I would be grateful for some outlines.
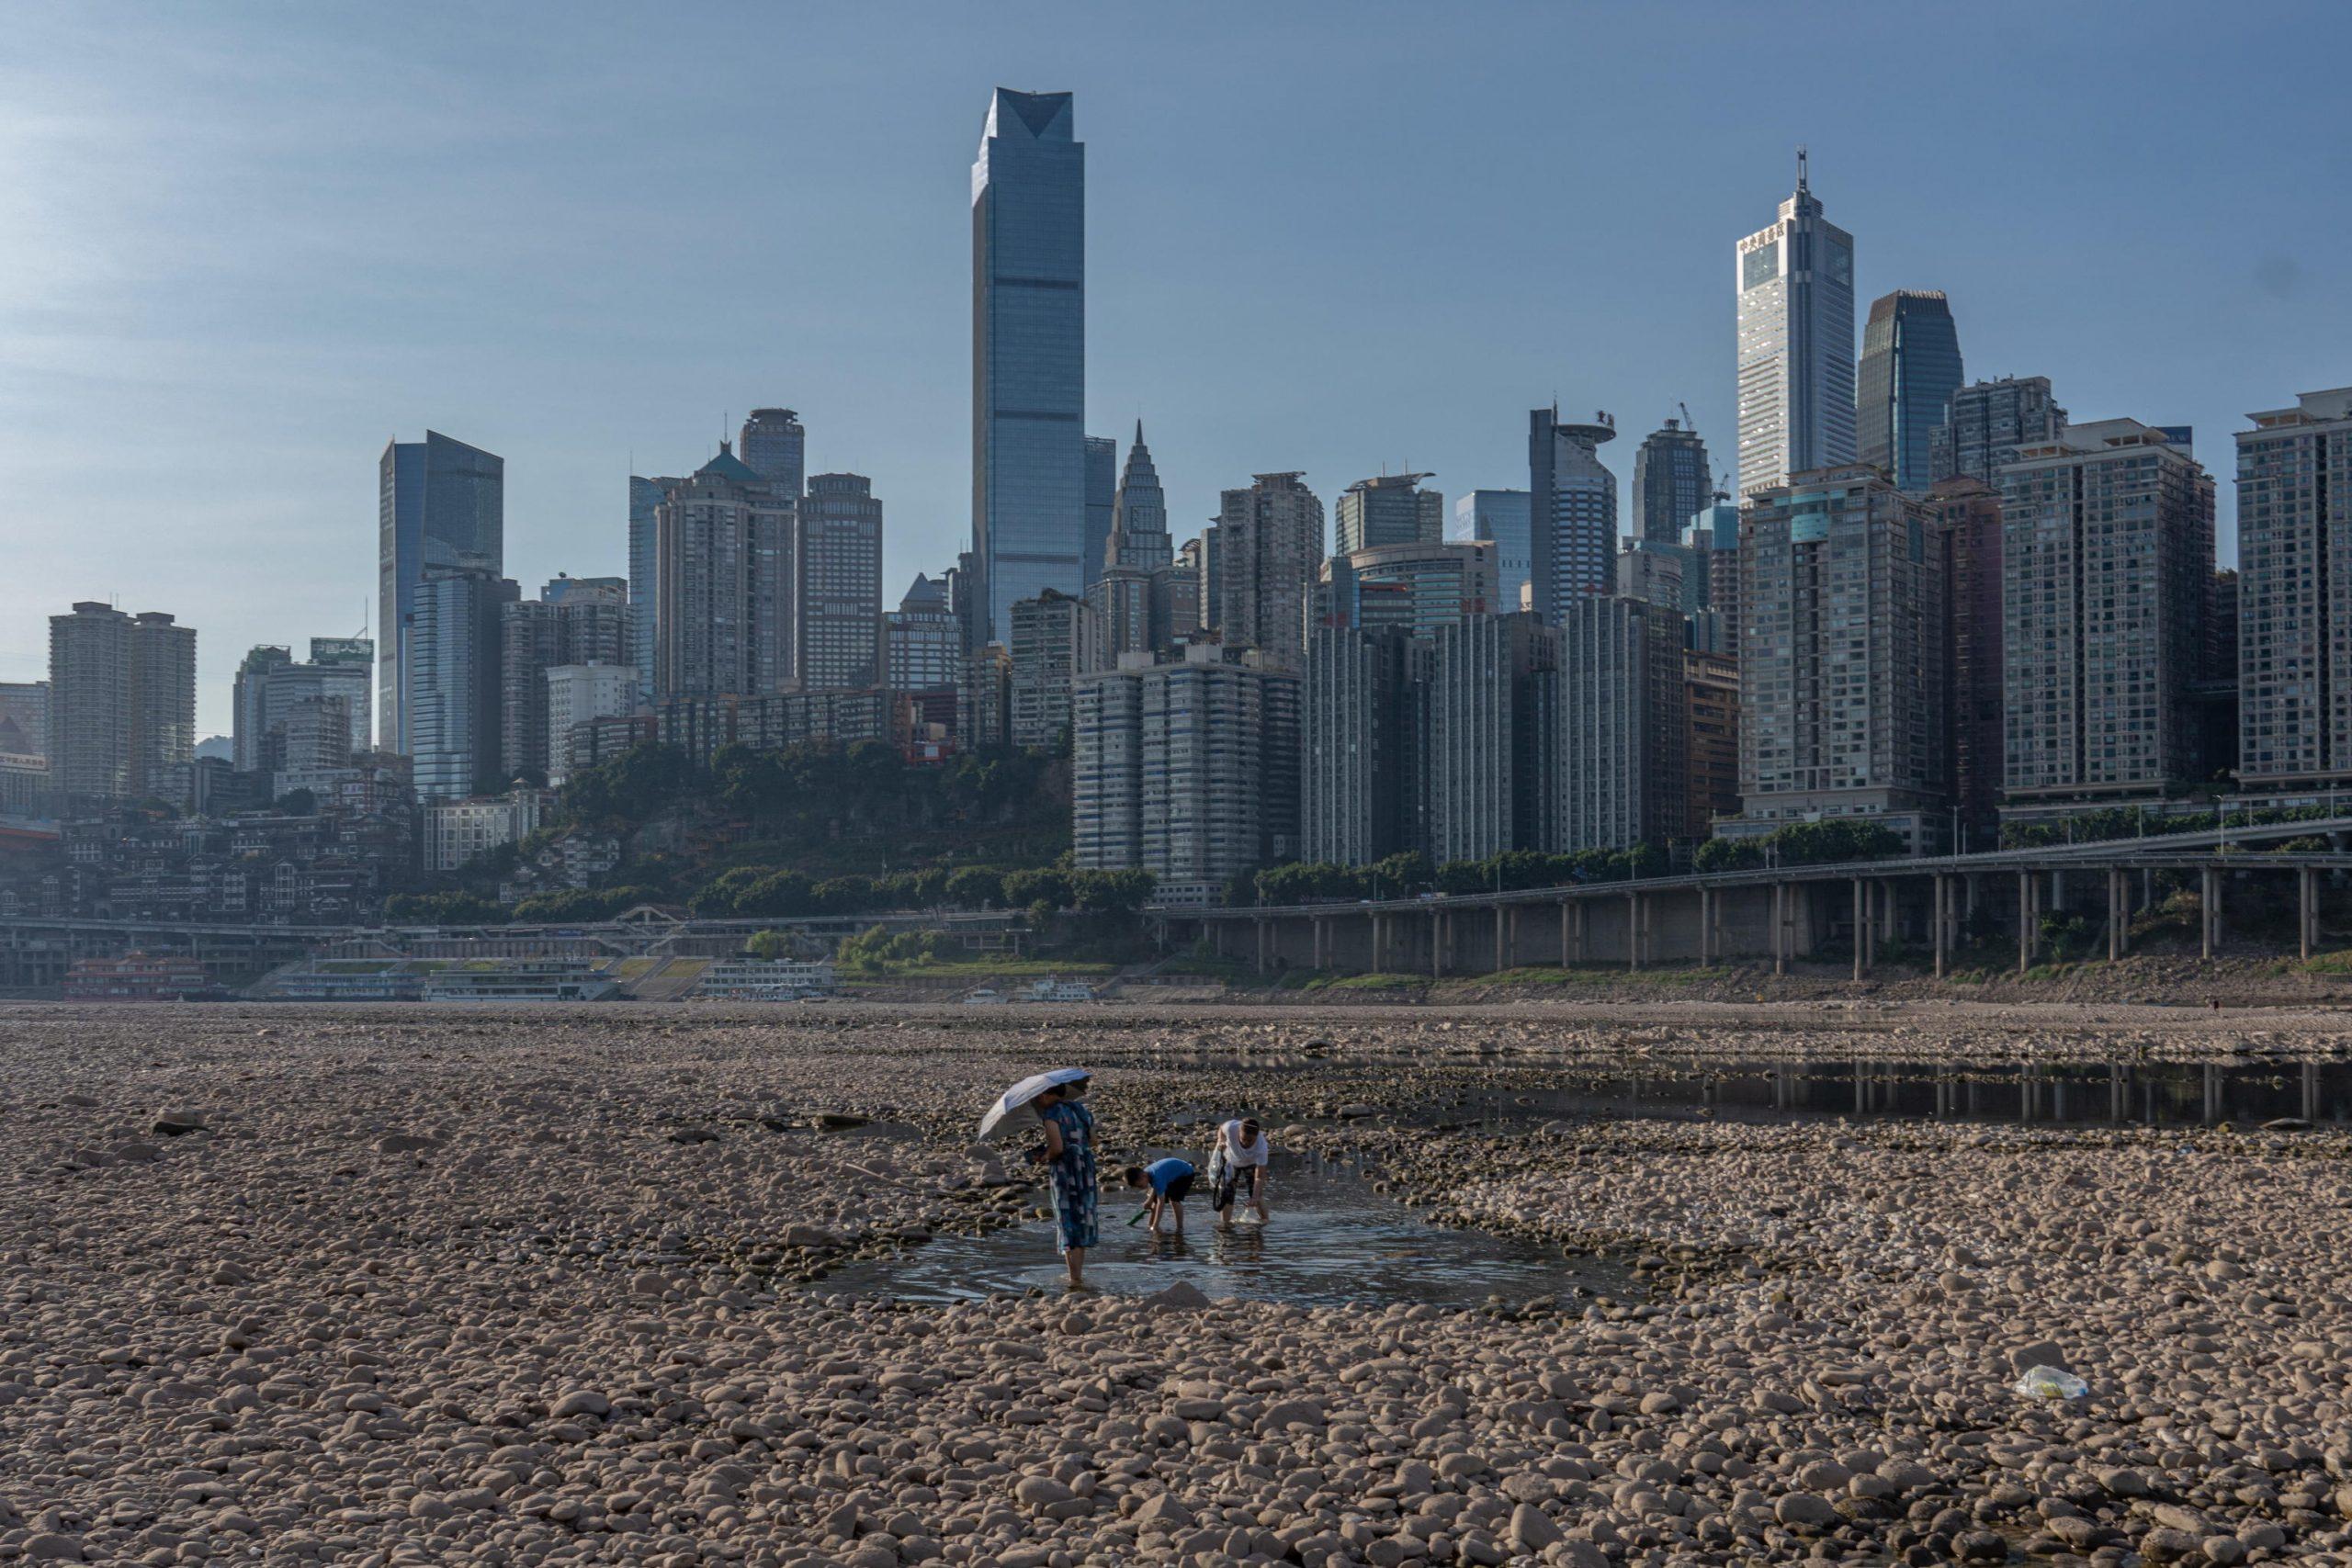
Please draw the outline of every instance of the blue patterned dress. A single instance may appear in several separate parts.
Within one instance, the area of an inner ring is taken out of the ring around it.
[[[1099,1195],[1095,1155],[1092,1145],[1093,1117],[1081,1103],[1063,1102],[1045,1110],[1043,1116],[1058,1129],[1064,1145],[1062,1154],[1048,1163],[1059,1251],[1094,1247],[1098,1240],[1097,1210]]]

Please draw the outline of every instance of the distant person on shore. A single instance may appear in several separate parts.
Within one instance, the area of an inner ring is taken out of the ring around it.
[[[1162,1215],[1173,1215],[1172,1234],[1181,1237],[1184,1233],[1182,1203],[1193,1186],[1197,1174],[1196,1168],[1189,1161],[1170,1156],[1144,1166],[1126,1166],[1122,1177],[1130,1188],[1148,1189],[1150,1195],[1145,1205],[1144,1215],[1153,1235],[1160,1234]]]
[[[1032,1156],[1047,1166],[1057,1227],[1057,1243],[1066,1263],[1070,1289],[1084,1290],[1083,1269],[1086,1251],[1098,1243],[1098,1175],[1093,1143],[1094,1122],[1090,1111],[1079,1101],[1089,1083],[1082,1079],[1047,1090],[1035,1101],[1046,1137],[1044,1146]]]
[[[1265,1192],[1270,1147],[1264,1133],[1254,1117],[1227,1121],[1219,1126],[1212,1156],[1214,1201],[1220,1229],[1230,1227],[1232,1208],[1237,1199],[1242,1197],[1261,1225],[1269,1220]]]

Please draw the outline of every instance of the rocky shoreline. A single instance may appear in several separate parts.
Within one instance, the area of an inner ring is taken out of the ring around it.
[[[2352,1495],[2352,1143],[2342,1133],[1641,1117],[1455,1125],[1449,1100],[1540,1085],[1563,1064],[1858,1057],[1951,1063],[2336,1060],[2346,1048],[2328,1014],[2132,1009],[1658,1005],[1599,1009],[1299,1010],[130,1008],[0,1008],[0,1113],[9,1133],[0,1254],[0,1562],[695,1564],[1532,1563],[2347,1561]],[[1205,1108],[1249,1104],[1299,1145],[1368,1153],[1387,1186],[1436,1219],[1625,1258],[1646,1280],[1641,1296],[1491,1311],[1046,1296],[940,1308],[815,1298],[801,1284],[844,1261],[1017,1219],[1036,1201],[1025,1170],[968,1143],[978,1108],[1012,1077],[1069,1059],[1096,1066],[1105,1152],[1179,1136]],[[2081,1400],[2031,1400],[2009,1386],[2041,1363],[2080,1375]]]

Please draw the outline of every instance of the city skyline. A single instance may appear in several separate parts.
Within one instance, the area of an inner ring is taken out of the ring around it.
[[[0,347],[21,378],[0,483],[28,516],[73,515],[70,528],[12,531],[12,591],[0,608],[0,680],[39,679],[45,617],[89,597],[168,611],[201,632],[198,732],[226,732],[232,672],[249,647],[356,629],[371,581],[372,455],[429,426],[507,458],[507,573],[522,581],[625,571],[624,476],[692,471],[732,415],[777,403],[803,410],[814,469],[865,473],[892,501],[885,581],[944,569],[968,528],[968,161],[976,118],[999,84],[1076,94],[1090,149],[1088,434],[1149,420],[1180,544],[1251,473],[1303,469],[1326,507],[1367,473],[1436,470],[1447,497],[1524,484],[1519,419],[1556,394],[1568,417],[1610,408],[1631,445],[1685,400],[1720,469],[1734,448],[1730,316],[1722,256],[1786,194],[1794,144],[1811,145],[1813,189],[1857,240],[1859,299],[1912,288],[1950,293],[1973,376],[2050,375],[2075,416],[2188,423],[2222,487],[2224,561],[2233,559],[2227,437],[2281,392],[2338,385],[2344,214],[2301,186],[2199,149],[2141,175],[2118,164],[2098,183],[2044,166],[2053,135],[2090,158],[2155,129],[2140,107],[2106,125],[2120,100],[2258,44],[2256,35],[2182,11],[2199,47],[2117,44],[2087,18],[2061,20],[2016,90],[2067,80],[2083,103],[1975,129],[2037,169],[1912,189],[1943,88],[1906,83],[1900,115],[1883,90],[1840,70],[1841,96],[1755,118],[1710,102],[1703,72],[1668,86],[1646,63],[1589,107],[1599,164],[1706,152],[1668,211],[1634,195],[1637,170],[1586,174],[1577,203],[1614,215],[1611,243],[1544,253],[1544,225],[1483,258],[1409,244],[1341,258],[1306,242],[1329,211],[1397,179],[1426,186],[1434,231],[1505,208],[1521,157],[1510,115],[1446,103],[1385,129],[1320,84],[1212,134],[1184,100],[1230,53],[1140,22],[1084,48],[1042,25],[1063,9],[1020,8],[987,50],[944,17],[933,50],[820,17],[797,28],[849,62],[885,61],[894,113],[856,146],[824,141],[781,173],[792,208],[831,204],[842,221],[797,229],[797,249],[749,220],[724,224],[695,264],[585,251],[553,286],[533,259],[612,210],[571,164],[606,132],[559,154],[545,143],[559,109],[644,50],[650,102],[685,102],[685,51],[603,14],[511,102],[470,64],[425,57],[379,27],[135,17],[85,66],[92,31],[65,11],[35,15],[23,31],[52,56],[40,75],[10,71],[0,130],[22,154],[0,191],[20,240],[0,243]],[[352,246],[381,239],[342,182],[349,156],[399,140],[416,174],[394,208],[450,207],[481,220],[476,246],[427,258],[400,243],[352,277],[335,271]],[[1521,68],[1491,61],[1477,11],[1408,47],[1415,28],[1379,16],[1339,33],[1306,20],[1248,22],[1241,32],[1395,74],[1470,59],[1497,82]],[[2215,128],[2322,146],[2316,94],[2180,96],[2167,129]],[[704,189],[703,152],[651,135],[618,146],[630,191],[664,204]],[[386,91],[356,62],[411,87],[446,67],[437,126],[413,107],[301,146],[311,122]],[[2150,211],[2185,183],[2216,191],[2241,244],[2186,246]],[[170,149],[131,171],[150,119],[210,117],[212,167],[180,170]],[[697,56],[718,77],[695,130],[750,124],[751,77]],[[1785,50],[1756,21],[1710,13],[1703,58]],[[1272,202],[1310,162],[1325,183],[1259,233],[1235,233],[1230,216]],[[1492,279],[1541,255],[1566,274],[1560,299],[1496,294]],[[1889,36],[1860,11],[1844,13],[1825,73]],[[1575,19],[1594,42],[1634,49],[1657,29],[1609,12]],[[1145,38],[1169,79],[1135,89],[1114,68]],[[520,183],[513,211],[475,211],[477,172]],[[1223,363],[1257,343],[1289,370],[1235,380]],[[467,23],[452,40],[527,45],[513,24]],[[266,68],[278,73],[250,112],[217,108]],[[260,209],[239,177],[290,180]],[[2157,294],[2195,308],[2149,320]],[[1981,47],[1954,33],[1956,66]]]

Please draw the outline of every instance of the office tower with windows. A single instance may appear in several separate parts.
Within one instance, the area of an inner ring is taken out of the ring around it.
[[[488,570],[472,567],[433,567],[418,587],[411,611],[407,668],[410,745],[414,787],[420,800],[450,800],[498,790],[504,785],[502,638],[504,609],[518,601],[518,585]]]
[[[1923,494],[1934,479],[1932,450],[1934,434],[1948,419],[1951,399],[1962,384],[1962,358],[1946,296],[1940,291],[1897,290],[1872,302],[1865,326],[1862,352],[1856,375],[1857,461],[1886,470],[1906,493]]]
[[[1555,819],[1546,841],[1557,852],[1626,849],[1644,843],[1664,846],[1685,832],[1689,814],[1683,616],[1674,608],[1615,595],[1583,595],[1567,604],[1560,626],[1554,730]]]
[[[192,761],[194,755],[196,633],[162,612],[126,615],[101,602],[84,602],[50,620],[48,727],[50,787],[66,800],[93,802],[164,796],[169,790],[170,771]]]
[[[2236,434],[2239,574],[2216,594],[2238,626],[2236,677],[2239,698],[2238,769],[2245,785],[2271,790],[2335,789],[2352,784],[2352,387],[2301,394],[2292,406],[2251,414],[2254,429]]]
[[[1533,612],[1548,625],[1556,625],[1567,600],[1582,594],[1609,592],[1618,538],[1618,495],[1615,477],[1599,459],[1597,446],[1614,438],[1613,423],[1603,413],[1589,423],[1561,423],[1556,406],[1530,412],[1531,573]]]
[[[1999,472],[2003,542],[2005,793],[2010,814],[2160,797],[2197,783],[2199,740],[2192,689],[2200,676],[2214,560],[2214,483],[2174,432],[2126,418],[2068,425],[2053,441],[2023,446]]]
[[[503,458],[429,430],[421,443],[389,443],[379,460],[379,577],[378,696],[379,741],[383,750],[412,755],[404,674],[410,614],[428,568],[479,570],[495,575],[503,570]]]
[[[550,758],[561,752],[561,741],[551,729],[548,671],[566,667],[607,666],[635,671],[628,663],[627,584],[614,578],[577,579],[560,575],[545,585],[536,602],[518,600],[500,605],[500,760],[494,771],[500,783],[520,777],[548,779]]]
[[[1945,842],[1949,826],[1945,683],[1940,637],[1944,588],[1923,508],[1875,468],[1851,465],[1806,474],[1749,496],[1741,523],[1740,764],[1741,815],[1717,824],[1718,837],[1756,836],[1793,822],[1850,818],[1888,828],[1916,853],[1932,852]]]
[[[723,440],[718,454],[689,478],[670,487],[657,513],[659,599],[654,685],[658,697],[759,696],[783,691],[797,678],[793,661],[797,644],[792,623],[797,506],[737,457]]]
[[[740,428],[736,448],[737,457],[767,484],[772,494],[782,500],[795,501],[804,492],[806,478],[806,431],[794,410],[771,408],[752,410]]]
[[[1340,497],[1337,508],[1335,554],[1390,545],[1433,544],[1442,540],[1444,529],[1443,496],[1439,491],[1419,487],[1420,480],[1432,476],[1425,473],[1409,473],[1363,479],[1349,487]]]
[[[1302,662],[1309,596],[1324,556],[1323,504],[1304,483],[1300,471],[1255,475],[1250,488],[1223,491],[1219,515],[1209,531],[1204,575],[1215,617],[1209,624],[1227,646],[1258,648],[1271,667],[1296,670]]]
[[[1853,238],[1826,220],[1822,204],[1809,190],[1804,156],[1800,152],[1797,187],[1772,224],[1737,243],[1735,258],[1737,322],[1738,492],[1742,497],[1789,482],[1794,474],[1853,463],[1856,459]]]
[[[1555,824],[1557,682],[1560,634],[1533,615],[1472,617],[1437,629],[1429,695],[1429,854],[1437,863],[1484,859],[1510,849],[1548,849]]]
[[[1105,546],[1105,564],[1156,570],[1170,565],[1172,558],[1168,513],[1164,491],[1138,419],[1125,464],[1114,495],[1111,536]]]
[[[1703,591],[1690,550],[1679,543],[1655,542],[1645,539],[1626,539],[1615,562],[1613,595],[1633,599],[1681,614],[1690,614],[1702,607],[1694,601]]]
[[[1997,486],[1999,469],[2013,459],[2019,446],[2056,441],[2069,420],[2065,410],[2055,403],[2050,380],[2046,377],[2004,378],[1954,388],[1944,415],[1930,438],[1930,470],[1933,479],[1973,478]]]
[[[1449,541],[1492,540],[1497,546],[1498,600],[1500,612],[1516,611],[1532,574],[1528,491],[1514,490],[1476,490],[1456,499],[1447,534]]]
[[[888,615],[885,638],[886,682],[892,690],[911,693],[952,692],[956,686],[962,661],[960,637],[944,582],[918,573],[896,609]]]
[[[44,682],[0,682],[0,753],[12,757],[43,759],[47,756],[51,687]]]
[[[293,708],[305,702],[334,702],[351,726],[345,750],[366,750],[370,746],[373,645],[369,638],[311,638],[309,661],[296,662],[288,648],[268,645],[254,647],[241,662],[232,688],[232,763],[239,773],[274,771],[282,765],[272,761],[272,737],[281,733]]]
[[[1008,637],[1011,605],[1050,590],[1077,597],[1087,583],[1087,460],[1085,447],[1084,145],[1075,139],[1073,96],[996,90],[972,173],[974,344],[973,565],[979,589],[971,644]]]
[[[1669,417],[1661,428],[1645,438],[1635,456],[1632,485],[1634,536],[1643,542],[1678,546],[1691,517],[1710,502],[1714,487],[1706,447],[1695,429],[1686,428],[1683,420]]]
[[[1116,507],[1119,467],[1115,438],[1091,435],[1084,438],[1086,521],[1082,558],[1084,588],[1091,588],[1105,568]]]
[[[1739,682],[1737,662],[1728,652],[1691,649],[1683,653],[1686,787],[1685,838],[1701,842],[1713,836],[1716,820],[1736,816],[1739,810],[1738,768]]]
[[[1494,541],[1461,542],[1435,541],[1371,547],[1331,557],[1322,567],[1314,604],[1314,625],[1367,630],[1391,628],[1427,637],[1439,627],[1471,616],[1502,614],[1506,607],[1500,604]]]
[[[1961,477],[1937,481],[1924,499],[1930,527],[1929,537],[1946,586],[1940,640],[1951,695],[1950,791],[1960,834],[1955,850],[1996,848],[1999,810],[2004,785],[2003,525],[1999,491],[1980,479]]]
[[[884,529],[882,502],[871,493],[871,480],[856,474],[821,474],[809,479],[798,509],[796,592],[792,620],[799,646],[794,664],[801,688],[809,691],[867,688],[880,682],[881,581]]]
[[[1220,898],[1230,878],[1297,856],[1299,827],[1299,676],[1290,670],[1271,668],[1256,650],[1196,643],[1174,661],[1132,654],[1116,668],[1080,679],[1073,701],[1073,832],[1076,863],[1089,869],[1146,868],[1157,878],[1155,897],[1168,903],[1207,903]]]
[[[658,510],[668,488],[680,482],[675,477],[629,477],[628,579],[629,661],[638,668],[641,700],[650,701],[652,695],[654,651],[658,645],[659,558]]]
[[[1051,591],[1015,604],[1012,610],[1010,739],[1017,746],[1046,750],[1058,747],[1069,725],[1071,695],[1076,679],[1108,666],[1101,623],[1085,601]]]
[[[1312,863],[1366,866],[1400,852],[1426,851],[1425,698],[1434,668],[1434,645],[1400,629],[1365,630],[1327,625],[1310,630],[1301,689],[1301,859]]]
[[[1012,667],[1010,650],[1001,643],[989,642],[966,655],[957,688],[956,733],[960,745],[967,750],[988,749],[1010,744],[1011,729]]]
[[[588,731],[596,720],[628,716],[637,707],[637,673],[631,666],[610,663],[569,663],[546,668],[539,705],[544,715],[543,752],[527,760],[531,772],[540,774],[550,788],[562,785],[594,749]]]

